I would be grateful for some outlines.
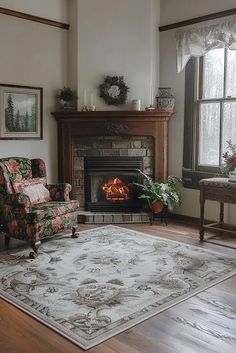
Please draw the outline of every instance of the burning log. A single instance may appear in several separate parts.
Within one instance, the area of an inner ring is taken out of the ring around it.
[[[106,199],[109,200],[124,200],[128,199],[129,189],[124,183],[123,181],[118,178],[113,178],[115,179],[111,179],[103,186],[103,190],[106,194]]]

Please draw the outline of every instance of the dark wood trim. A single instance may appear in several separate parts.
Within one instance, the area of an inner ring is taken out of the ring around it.
[[[185,73],[185,100],[184,123],[184,138],[183,161],[183,168],[193,169],[194,163],[194,148],[193,150],[194,142],[194,120],[195,108],[194,104],[195,84],[195,68],[196,62],[195,58],[191,58],[186,66]]]
[[[94,120],[109,120],[113,121],[115,119],[120,120],[124,120],[129,119],[132,121],[135,119],[140,119],[140,121],[167,121],[173,116],[174,112],[169,112],[162,110],[145,111],[147,110],[139,111],[126,110],[128,111],[123,110],[101,111],[85,111],[87,112],[72,110],[67,110],[62,110],[55,112],[51,113],[55,118],[58,122],[64,122],[68,123],[68,121],[72,122],[73,121],[86,121],[90,120],[90,122]]]
[[[69,30],[69,24],[64,23],[48,19],[36,16],[21,12],[5,8],[1,7],[0,8],[0,14],[8,15],[11,16],[27,20],[43,24],[59,28]]]
[[[202,22],[211,20],[228,16],[235,15],[236,13],[236,8],[232,8],[234,9],[231,9],[219,12],[206,15],[178,22],[166,25],[160,26],[159,29],[160,32],[171,30],[177,28],[186,26]]]

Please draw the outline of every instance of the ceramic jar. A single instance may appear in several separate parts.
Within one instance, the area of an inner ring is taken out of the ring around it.
[[[157,109],[158,109],[171,112],[174,111],[175,103],[175,99],[173,95],[171,93],[171,88],[159,88],[159,91],[157,97],[156,95],[156,99]]]

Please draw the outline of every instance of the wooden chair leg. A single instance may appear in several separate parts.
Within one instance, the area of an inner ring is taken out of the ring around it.
[[[200,195],[200,229],[199,231],[200,241],[203,241],[204,239],[204,214],[205,198],[204,192],[201,188]]]
[[[31,241],[31,246],[34,251],[35,252],[30,252],[29,256],[32,260],[33,259],[37,257],[39,247],[41,243],[40,241],[34,242],[36,241]]]
[[[10,236],[9,235],[5,233],[5,249],[9,249],[10,240]]]
[[[76,233],[77,228],[76,227],[72,227],[72,231],[71,238],[78,238],[78,233]]]

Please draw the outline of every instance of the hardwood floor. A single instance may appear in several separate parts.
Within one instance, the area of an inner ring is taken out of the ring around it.
[[[236,353],[236,275],[163,312],[87,351],[89,353],[218,353]],[[84,351],[39,322],[3,300],[0,300],[0,353],[79,353]],[[229,238],[217,241],[226,244],[228,248],[207,241],[200,245],[198,238],[198,230],[191,226],[171,222],[167,227],[157,223],[151,227],[147,225],[125,225],[125,227],[140,231],[199,246],[217,251],[223,254],[236,255],[236,249],[232,249],[228,246],[236,247],[236,240]],[[91,226],[80,225],[79,230],[91,228]],[[2,236],[0,242],[0,252],[4,249]],[[17,245],[13,242],[12,248]],[[206,236],[207,240],[211,236]]]

